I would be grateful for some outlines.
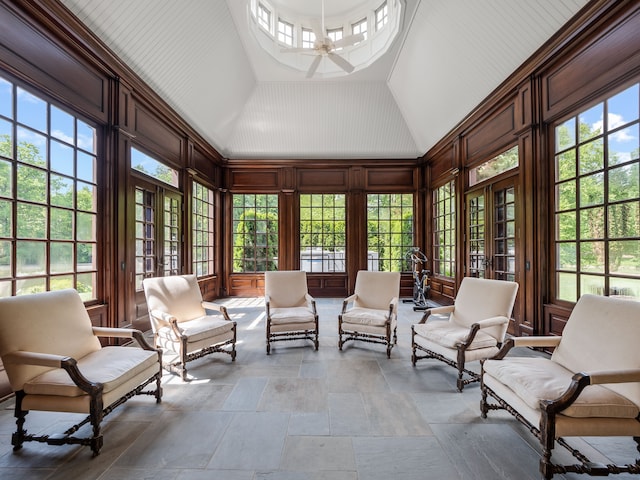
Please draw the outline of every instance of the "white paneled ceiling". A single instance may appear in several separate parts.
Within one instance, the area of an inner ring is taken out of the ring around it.
[[[586,4],[584,0],[403,0],[401,32],[387,53],[370,66],[346,77],[305,80],[304,73],[281,65],[258,46],[249,30],[246,0],[60,0],[224,156],[231,158],[338,158],[413,158],[424,154]],[[326,0],[326,15],[339,12],[364,0]],[[273,0],[269,3],[299,10],[322,0]]]

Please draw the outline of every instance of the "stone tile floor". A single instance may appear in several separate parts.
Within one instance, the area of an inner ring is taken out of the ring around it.
[[[533,436],[505,412],[490,412],[487,420],[479,418],[479,384],[472,384],[459,394],[455,388],[455,370],[435,360],[422,360],[415,369],[410,362],[410,325],[418,321],[422,314],[412,310],[412,303],[400,304],[398,343],[387,360],[383,345],[348,342],[341,353],[337,347],[337,319],[342,299],[317,299],[320,319],[320,349],[315,352],[308,341],[274,343],[270,357],[265,354],[263,302],[261,298],[222,299],[238,324],[238,356],[233,364],[227,355],[212,355],[190,363],[188,382],[166,372],[163,378],[164,399],[158,406],[151,397],[135,397],[106,417],[104,424],[104,448],[95,459],[87,447],[68,446],[60,447],[28,443],[17,453],[11,452],[10,437],[15,428],[12,399],[0,404],[0,478],[4,480],[30,479],[86,479],[115,480],[135,479],[180,480],[220,479],[225,480],[361,480],[416,479],[455,480],[538,479],[539,446]],[[638,456],[632,439],[607,439],[585,438],[574,442],[595,460],[604,456],[621,463]],[[27,429],[33,432],[54,432],[67,428],[71,414],[32,412],[27,416]],[[577,475],[557,475],[558,479],[585,478]],[[556,454],[568,461],[561,447]]]

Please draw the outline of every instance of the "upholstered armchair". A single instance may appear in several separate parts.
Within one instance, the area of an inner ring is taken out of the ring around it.
[[[518,288],[516,282],[466,277],[462,281],[453,305],[433,308],[426,311],[418,324],[412,325],[412,363],[415,367],[417,360],[432,358],[442,361],[458,370],[457,389],[461,392],[465,385],[480,380],[479,373],[466,368],[466,363],[479,360],[495,355],[504,341]]]
[[[21,449],[24,443],[33,441],[54,445],[73,444],[90,446],[94,455],[98,455],[103,444],[102,419],[115,408],[137,394],[155,395],[157,403],[161,401],[161,352],[149,346],[139,330],[93,327],[86,309],[77,291],[70,289],[0,299],[0,354],[12,389],[15,393],[15,412],[17,428],[11,439],[14,451]],[[29,434],[25,428],[26,416],[31,410],[88,414],[86,418],[60,434],[44,435]],[[114,337],[136,341],[141,348],[130,348],[122,346],[102,346],[99,337]],[[73,435],[88,422],[92,428],[91,436],[78,437]],[[145,391],[146,385],[152,385],[153,390]]]
[[[270,354],[272,342],[281,341],[307,339],[312,341],[316,351],[319,347],[319,340],[318,317],[315,300],[308,292],[306,271],[265,271],[265,278],[266,342],[266,354]]]
[[[594,463],[575,447],[570,445],[565,437],[605,436],[610,437],[632,437],[640,451],[640,302],[593,295],[583,295],[576,304],[560,336],[537,337],[533,336],[508,339],[497,355],[482,362],[481,413],[485,419],[489,410],[505,409],[530,430],[541,443],[542,451],[540,470],[544,479],[550,479],[557,473],[583,473],[596,476],[605,476],[615,473],[640,473],[640,459],[624,465]],[[567,449],[577,459],[577,463],[569,465],[556,464],[551,457],[556,442]],[[514,347],[554,348],[552,356],[516,356],[508,353]]]
[[[397,342],[397,311],[400,286],[400,272],[385,272],[361,270],[357,272],[354,293],[343,300],[343,304],[338,323],[339,348],[341,351],[345,342],[355,340],[386,345],[387,358],[390,358],[391,350]]]
[[[216,352],[229,354],[234,362],[236,357],[236,322],[231,320],[225,306],[212,302],[204,301],[195,275],[178,275],[174,276],[147,278],[142,281],[156,346],[177,354],[174,359],[166,362],[164,366],[170,371],[180,374],[183,380],[187,379],[187,362],[191,361]],[[167,359],[170,355],[165,351]]]

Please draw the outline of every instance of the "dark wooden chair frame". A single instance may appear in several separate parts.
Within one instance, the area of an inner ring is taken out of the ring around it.
[[[315,300],[310,300],[311,308],[314,315],[314,329],[296,330],[281,332],[271,332],[271,326],[272,322],[271,317],[270,299],[266,295],[265,299],[266,321],[266,351],[267,355],[270,355],[272,342],[283,341],[304,340],[308,340],[312,341],[316,352],[319,348],[319,317],[317,313],[316,303]]]
[[[348,341],[361,341],[365,342],[386,345],[386,350],[387,358],[390,358],[392,347],[397,344],[397,322],[395,328],[391,331],[391,323],[395,315],[394,310],[394,304],[390,305],[389,310],[388,318],[385,325],[386,329],[385,335],[379,335],[348,330],[343,330],[343,315],[347,310],[348,305],[356,298],[355,294],[344,299],[342,309],[338,319],[338,329],[339,339],[338,343],[339,349],[342,351],[344,344]]]

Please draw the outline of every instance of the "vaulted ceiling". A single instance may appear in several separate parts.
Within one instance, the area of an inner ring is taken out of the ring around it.
[[[71,11],[226,158],[288,159],[415,158],[425,154],[588,2],[580,0],[401,0],[400,32],[387,52],[371,65],[346,76],[305,79],[305,73],[281,64],[259,46],[251,32],[247,0],[61,0]],[[319,17],[321,0],[272,0],[273,4]],[[364,0],[326,0],[326,16],[336,15],[362,4]]]

